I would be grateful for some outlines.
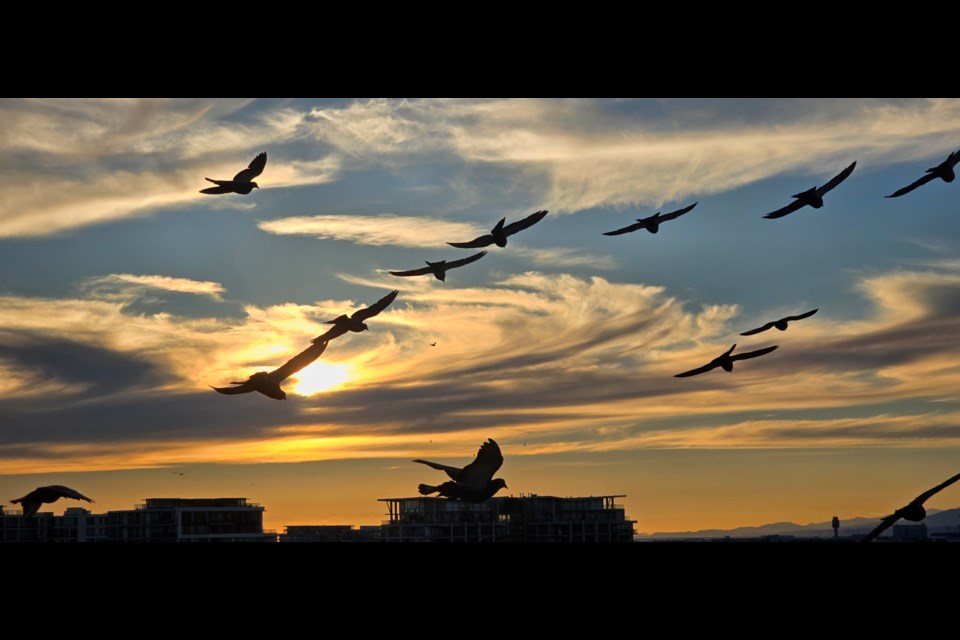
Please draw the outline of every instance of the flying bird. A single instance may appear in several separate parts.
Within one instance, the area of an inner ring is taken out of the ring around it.
[[[732,372],[734,361],[749,359],[765,355],[777,349],[779,345],[768,347],[754,351],[739,354],[735,355],[731,355],[737,345],[735,343],[729,350],[713,360],[709,363],[703,366],[674,376],[679,378],[684,377],[689,377],[701,374],[720,367],[727,372]]]
[[[610,236],[614,236],[633,232],[641,229],[645,229],[652,234],[657,234],[661,223],[675,219],[687,213],[697,206],[697,202],[689,206],[673,212],[661,215],[660,211],[649,218],[637,219],[637,223],[622,228],[614,231],[604,233],[603,235]]]
[[[32,517],[37,513],[42,504],[47,503],[53,503],[62,498],[66,498],[78,500],[83,500],[90,503],[95,501],[70,488],[58,485],[50,485],[52,486],[39,487],[22,498],[10,500],[14,504],[22,504],[23,517]]]
[[[446,272],[451,269],[457,268],[476,261],[486,255],[488,251],[482,251],[478,253],[463,259],[448,262],[444,260],[437,262],[432,262],[426,261],[427,267],[405,271],[389,271],[390,275],[406,277],[433,274],[437,279],[445,282]]]
[[[503,463],[503,456],[497,443],[491,438],[482,444],[473,462],[462,468],[454,467],[419,459],[412,462],[423,464],[446,473],[452,480],[436,486],[420,484],[418,488],[422,495],[437,493],[441,496],[476,503],[487,500],[503,488],[507,488],[506,482],[501,478],[493,479],[493,475],[499,470]]]
[[[956,151],[951,153],[945,161],[935,167],[927,169],[925,175],[909,185],[885,197],[888,198],[895,198],[904,195],[925,184],[937,178],[949,183],[955,179],[955,172],[954,167],[960,160],[960,151]]]
[[[437,346],[437,342],[434,342],[430,344],[431,347],[435,347]]]
[[[256,391],[276,400],[286,400],[286,393],[280,388],[280,383],[290,376],[314,362],[325,350],[328,342],[324,341],[313,344],[280,367],[270,372],[263,371],[252,374],[246,381],[230,383],[237,386],[220,388],[210,387],[219,393],[227,395],[238,395]]]
[[[458,243],[448,242],[449,245],[459,248],[482,248],[494,244],[500,248],[506,247],[508,237],[530,227],[538,222],[546,216],[548,212],[547,210],[541,210],[530,215],[523,219],[504,226],[505,218],[502,218],[492,230],[490,234],[483,235],[471,241]]]
[[[204,179],[218,186],[203,189],[199,192],[206,194],[218,194],[235,193],[244,195],[248,194],[255,188],[259,189],[258,184],[252,180],[259,176],[263,171],[267,161],[267,156],[266,152],[262,152],[253,159],[247,168],[241,171],[231,180],[217,180],[206,178]]]
[[[354,312],[350,317],[343,315],[325,323],[335,325],[322,335],[314,339],[314,343],[326,342],[349,332],[361,332],[369,329],[364,321],[377,315],[389,306],[397,296],[400,290],[394,290],[369,307]]]
[[[912,522],[921,522],[926,516],[926,511],[923,505],[929,499],[937,493],[960,480],[960,474],[957,474],[939,485],[919,495],[906,506],[897,510],[892,514],[885,517],[877,527],[863,538],[860,542],[869,542],[875,539],[884,531],[902,518]]]
[[[788,322],[800,320],[810,317],[818,312],[818,308],[802,314],[794,316],[788,316],[775,321],[771,321],[760,327],[741,333],[742,336],[751,336],[768,330],[775,327],[781,331],[785,331],[788,327]]]
[[[796,200],[787,206],[762,216],[767,219],[774,219],[783,217],[800,209],[807,205],[817,209],[822,208],[824,204],[823,200],[823,196],[844,181],[852,173],[858,163],[854,162],[821,187],[814,187],[806,191],[790,196]]]

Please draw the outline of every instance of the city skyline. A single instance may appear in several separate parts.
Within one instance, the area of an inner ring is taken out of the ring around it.
[[[640,533],[884,515],[957,471],[960,271],[956,183],[933,182],[897,199],[884,199],[960,148],[960,100],[771,100],[671,100],[1,101],[0,243],[0,505],[46,483],[70,485],[97,500],[98,509],[121,508],[146,495],[243,495],[270,506],[264,524],[379,523],[376,497],[415,495],[418,483],[433,480],[413,458],[464,465],[488,436],[501,444],[509,492],[560,496],[620,494]],[[255,394],[223,398],[208,388],[279,366],[329,327],[323,322],[366,306],[396,287],[401,294],[363,333],[336,338],[320,359],[287,381],[283,403]],[[543,208],[549,215],[447,280],[391,277],[386,271],[471,255],[446,244],[486,234],[502,216],[515,221]],[[229,177],[264,150],[270,158],[251,195],[203,196],[204,177]],[[797,193],[823,183],[855,160],[857,168],[816,210],[807,207],[779,220],[761,219]],[[689,379],[672,378],[717,356],[735,343],[744,351],[780,344],[770,355]],[[659,230],[604,238],[603,233],[698,201],[697,208]],[[740,332],[815,307],[819,314],[779,330],[744,338]],[[941,509],[958,505],[956,492],[946,491],[928,504]]]

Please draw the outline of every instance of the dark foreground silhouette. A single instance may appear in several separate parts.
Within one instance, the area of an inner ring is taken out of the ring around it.
[[[267,161],[267,156],[266,152],[262,152],[253,159],[247,168],[241,171],[231,180],[217,180],[205,178],[208,181],[213,183],[218,186],[203,189],[199,192],[206,194],[220,194],[235,193],[243,195],[249,194],[255,188],[259,189],[258,184],[252,180],[259,176],[263,171]]]
[[[751,336],[768,330],[775,327],[781,331],[785,331],[788,327],[788,322],[805,319],[817,313],[819,309],[818,308],[802,314],[794,316],[788,316],[775,321],[772,321],[767,323],[761,327],[741,333],[742,336]]]
[[[548,210],[541,210],[530,215],[523,219],[505,226],[505,218],[502,218],[492,230],[490,234],[483,235],[468,242],[448,242],[449,245],[459,248],[481,248],[486,247],[492,244],[502,248],[506,246],[508,237],[530,227],[538,222],[547,215]]]
[[[280,383],[290,376],[306,367],[320,357],[328,345],[326,341],[313,344],[280,367],[270,372],[258,372],[250,376],[246,381],[230,383],[238,386],[220,388],[210,387],[219,393],[227,395],[236,395],[250,393],[255,391],[277,400],[286,400],[286,393],[280,388]]]
[[[733,372],[733,363],[736,361],[754,358],[765,355],[777,349],[779,345],[768,347],[754,351],[735,355],[731,355],[737,345],[735,343],[729,350],[709,363],[703,366],[674,376],[679,378],[695,376],[712,370],[719,367],[728,372]]]
[[[413,461],[445,472],[452,480],[437,486],[420,484],[418,488],[422,495],[437,493],[445,497],[476,503],[482,502],[490,498],[502,488],[507,488],[505,481],[499,478],[493,480],[493,476],[503,464],[503,456],[497,443],[491,438],[482,444],[473,462],[462,468],[454,467],[419,459]]]
[[[823,200],[823,196],[841,183],[852,173],[858,163],[854,162],[832,179],[821,187],[814,187],[806,191],[790,196],[796,199],[792,203],[778,210],[762,216],[767,219],[774,219],[783,217],[800,209],[807,205],[817,209],[822,208],[824,204]]]
[[[926,511],[923,505],[930,498],[942,490],[960,480],[960,474],[957,474],[941,484],[919,495],[906,506],[896,510],[893,514],[886,516],[877,527],[863,538],[860,542],[869,542],[877,538],[881,533],[901,519],[913,522],[921,522],[926,516]]]
[[[374,304],[367,308],[356,311],[350,317],[343,315],[326,323],[334,325],[330,330],[314,339],[314,343],[326,342],[349,332],[355,332],[359,333],[370,329],[364,321],[377,315],[389,306],[397,296],[400,290],[395,290],[383,297]]]
[[[888,198],[894,198],[902,196],[931,181],[938,178],[948,183],[953,182],[955,178],[955,172],[954,167],[960,160],[960,150],[950,154],[946,160],[935,167],[927,169],[925,175],[909,185],[885,197]]]
[[[657,234],[661,223],[673,220],[687,213],[697,206],[697,201],[694,204],[679,210],[669,213],[663,215],[659,212],[649,217],[641,219],[637,219],[637,223],[622,228],[614,231],[604,233],[603,235],[610,236],[614,236],[633,232],[641,229],[645,229],[652,234]]]
[[[431,274],[437,279],[445,282],[446,272],[451,269],[458,268],[476,261],[487,255],[487,251],[482,251],[478,253],[466,258],[449,262],[445,260],[437,262],[432,262],[426,261],[427,267],[405,271],[389,271],[390,275],[405,277],[417,276]]]
[[[87,497],[73,489],[63,486],[57,485],[52,485],[38,488],[21,498],[10,500],[14,504],[21,504],[24,517],[32,517],[37,513],[42,504],[47,503],[53,503],[62,498],[66,498],[86,501],[90,503],[95,502],[91,498]]]

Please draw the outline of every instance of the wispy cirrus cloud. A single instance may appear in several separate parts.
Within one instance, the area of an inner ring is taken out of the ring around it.
[[[154,290],[207,296],[218,301],[222,301],[222,294],[226,291],[222,284],[210,281],[199,281],[186,278],[180,278],[158,275],[110,274],[109,275],[90,278],[83,282],[81,288],[86,292],[94,297],[117,298],[121,299],[139,295],[145,292]]]
[[[320,215],[287,217],[258,222],[258,227],[266,232],[278,235],[306,235],[324,239],[339,240],[374,246],[386,245],[417,248],[447,247],[446,240],[454,241],[458,238],[472,238],[484,233],[478,226],[463,222],[454,222],[428,217],[382,214],[374,216],[356,215]]]

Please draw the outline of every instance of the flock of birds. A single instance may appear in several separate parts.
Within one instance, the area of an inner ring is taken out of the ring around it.
[[[277,400],[287,399],[281,383],[319,358],[325,351],[330,341],[349,332],[360,333],[369,329],[366,322],[386,309],[397,297],[399,290],[393,290],[375,303],[348,316],[344,314],[326,323],[334,326],[313,340],[310,346],[273,371],[253,373],[246,381],[232,382],[230,387],[211,387],[220,394],[233,395],[257,392]],[[444,497],[475,503],[486,501],[508,485],[503,479],[493,477],[503,464],[503,456],[499,446],[492,438],[481,445],[474,460],[463,468],[417,459],[412,461],[446,473],[450,480],[438,485],[419,484],[419,492],[423,495],[437,494]],[[447,242],[450,246],[463,249],[478,249],[494,245],[505,248],[509,237],[536,224],[548,214],[548,210],[541,210],[508,225],[503,217],[489,233],[466,242]],[[825,184],[793,195],[791,203],[763,216],[766,220],[782,218],[807,206],[817,209],[824,207],[823,197],[852,175],[857,163],[853,162]],[[261,152],[231,180],[204,179],[216,185],[199,191],[210,195],[234,194],[247,195],[260,186],[253,180],[262,174],[267,164],[267,153]],[[917,522],[925,518],[924,502],[960,479],[959,474],[922,494],[887,517],[861,541],[870,542],[900,519]],[[52,503],[62,498],[95,502],[86,496],[68,487],[52,485],[39,488],[10,502],[22,505],[24,517],[33,517],[43,503]],[[719,368],[732,373],[735,361],[753,359],[776,351],[778,344],[734,355],[735,345],[705,365],[676,375],[679,379],[695,376]],[[426,267],[402,271],[388,271],[391,275],[401,277],[431,275],[445,283],[447,271],[479,261],[488,251],[481,251],[468,257],[450,261],[426,262]],[[953,182],[960,155],[959,149],[937,166],[927,169],[924,176],[886,197],[900,197],[938,178],[947,183]],[[635,223],[602,235],[618,236],[643,229],[654,235],[659,232],[661,224],[678,219],[698,206],[697,202],[676,211],[637,219]],[[781,318],[744,332],[740,336],[752,336],[774,328],[785,332],[789,323],[810,318],[819,308],[798,315]]]

